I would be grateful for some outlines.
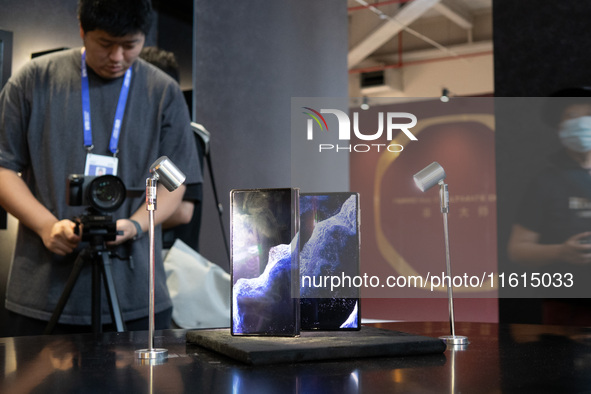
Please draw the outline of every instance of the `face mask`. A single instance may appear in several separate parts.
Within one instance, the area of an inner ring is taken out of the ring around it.
[[[561,123],[558,134],[562,144],[567,148],[580,153],[591,151],[591,116],[583,116],[581,117],[566,120]]]

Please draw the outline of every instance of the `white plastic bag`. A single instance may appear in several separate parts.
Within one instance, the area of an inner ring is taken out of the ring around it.
[[[164,264],[167,280],[167,284],[173,305],[172,319],[180,328],[214,328],[230,326],[230,275],[217,265],[209,261],[178,238],[165,256]]]

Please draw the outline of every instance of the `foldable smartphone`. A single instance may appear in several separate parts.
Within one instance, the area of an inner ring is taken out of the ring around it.
[[[299,306],[299,274],[298,270],[299,192],[297,188],[275,189],[232,190],[230,194],[231,200],[231,278],[232,282],[231,309],[231,335],[251,335],[294,336],[299,335],[300,325]]]
[[[359,194],[352,192],[337,192],[335,193],[301,193],[300,198],[300,309],[302,330],[360,330],[359,288],[347,285],[344,279],[359,276],[360,224]],[[331,279],[337,277],[342,287],[336,288],[331,287],[337,281]]]

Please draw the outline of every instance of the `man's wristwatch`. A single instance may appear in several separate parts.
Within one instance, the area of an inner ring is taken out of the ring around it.
[[[134,225],[136,228],[136,235],[132,238],[134,241],[138,239],[142,236],[143,232],[141,227],[139,223],[135,220],[131,219],[129,219]]]

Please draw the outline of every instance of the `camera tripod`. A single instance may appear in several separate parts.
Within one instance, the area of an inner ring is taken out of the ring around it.
[[[112,266],[108,250],[105,244],[105,239],[103,235],[94,235],[90,234],[90,245],[79,253],[75,261],[71,272],[67,282],[49,322],[43,334],[51,334],[60,317],[80,274],[82,269],[87,262],[90,262],[92,266],[92,279],[91,322],[94,334],[102,332],[101,306],[101,282],[104,283],[112,321],[115,325],[117,331],[122,332],[126,330],[121,311],[112,273]]]

